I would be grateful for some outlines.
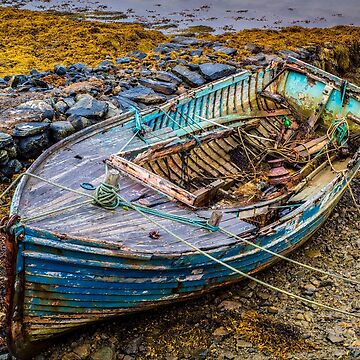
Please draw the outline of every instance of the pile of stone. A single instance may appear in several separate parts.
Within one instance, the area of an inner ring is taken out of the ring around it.
[[[72,134],[94,124],[127,111],[135,107],[141,110],[147,107],[162,103],[190,89],[233,74],[244,68],[255,71],[267,65],[274,60],[281,61],[281,56],[289,55],[306,59],[311,59],[311,52],[304,49],[298,53],[284,51],[279,54],[264,54],[257,45],[247,44],[247,50],[253,52],[254,56],[243,59],[241,63],[236,63],[232,58],[238,50],[219,43],[210,42],[191,37],[177,36],[167,43],[161,44],[148,54],[136,50],[114,61],[106,60],[94,68],[79,63],[68,66],[58,65],[51,71],[43,72],[33,70],[27,75],[6,76],[0,79],[0,181],[9,181],[13,174],[17,173],[29,165],[29,160],[34,159],[46,148]]]

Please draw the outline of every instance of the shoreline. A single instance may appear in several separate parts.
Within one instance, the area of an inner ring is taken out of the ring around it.
[[[126,55],[134,49],[144,52],[148,52],[161,43],[168,41],[173,37],[165,35],[158,31],[146,29],[140,25],[128,23],[107,23],[83,20],[75,20],[69,15],[55,15],[51,13],[12,9],[0,7],[0,32],[6,34],[0,41],[1,50],[0,57],[0,76],[29,73],[33,69],[40,71],[51,70],[56,64],[68,65],[79,62],[84,63],[89,66],[96,66],[103,60],[114,60],[118,57]],[[343,25],[330,28],[304,28],[296,26],[275,30],[253,29],[214,35],[193,31],[182,33],[189,36],[196,35],[201,39],[208,41],[225,43],[229,46],[237,48],[237,56],[234,60],[238,61],[253,54],[244,47],[248,43],[253,43],[261,47],[263,52],[270,54],[282,50],[293,50],[299,47],[313,46],[323,46],[329,43],[333,46],[338,47],[339,57],[343,51],[342,47],[351,42],[358,42],[360,38],[360,27]],[[195,59],[197,63],[207,60],[206,56],[201,56]],[[207,51],[204,55],[212,55],[211,51]],[[155,61],[160,59],[151,62],[155,66]]]

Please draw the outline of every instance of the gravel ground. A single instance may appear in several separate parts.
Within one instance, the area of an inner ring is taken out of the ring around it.
[[[281,359],[351,359],[360,358],[360,321],[354,317],[350,317],[313,307],[269,290],[253,282],[244,282],[228,287],[195,300],[93,326],[61,339],[40,355],[36,356],[35,360],[77,360],[82,359],[101,360],[164,359],[168,360],[185,359],[240,359],[244,360]],[[348,191],[323,227],[303,246],[291,256],[298,261],[358,279],[360,275],[360,235],[360,216]],[[359,286],[313,273],[288,263],[281,262],[258,275],[259,279],[322,303],[359,314],[360,306]],[[360,200],[360,178],[356,178],[352,184],[356,199]],[[5,293],[3,281],[1,281],[1,294]],[[4,272],[0,270],[1,280],[4,280]],[[1,318],[4,310],[1,306]]]

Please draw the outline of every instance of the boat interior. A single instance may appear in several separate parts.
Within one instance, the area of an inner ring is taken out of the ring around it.
[[[125,174],[156,190],[174,200],[195,208],[225,209],[233,211],[261,204],[276,203],[299,204],[336,176],[336,172],[345,170],[348,163],[359,145],[359,126],[349,126],[349,121],[341,116],[327,123],[322,113],[324,99],[322,96],[312,112],[304,116],[303,109],[279,92],[270,91],[266,86],[257,96],[266,99],[271,106],[266,110],[256,110],[245,115],[232,114],[210,119],[195,115],[187,118],[187,125],[175,129],[168,127],[146,133],[146,130],[122,152],[109,158],[108,164]],[[331,92],[326,88],[322,94],[329,97]]]

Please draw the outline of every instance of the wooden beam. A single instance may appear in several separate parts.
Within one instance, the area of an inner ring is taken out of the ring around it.
[[[108,165],[132,177],[146,185],[170,197],[190,206],[194,206],[194,203],[196,199],[196,196],[187,191],[171,182],[153,173],[148,171],[140,166],[123,158],[116,155],[111,155],[106,162]]]

